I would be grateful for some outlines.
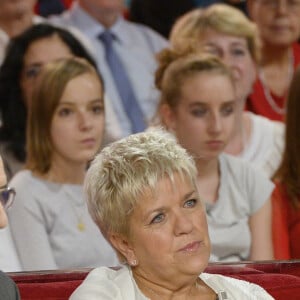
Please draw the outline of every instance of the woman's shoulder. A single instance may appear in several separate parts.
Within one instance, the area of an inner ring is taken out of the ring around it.
[[[58,193],[61,189],[62,184],[58,184],[44,180],[36,176],[29,170],[25,169],[25,170],[20,171],[13,177],[9,183],[9,187],[15,188],[17,193],[15,197],[25,199],[23,198],[30,199],[34,194],[39,199],[45,201],[50,197],[54,195],[58,197]]]
[[[284,146],[285,124],[282,122],[271,120],[263,116],[257,115],[253,113],[249,112],[245,112],[250,121],[251,127],[251,132],[250,137],[248,141],[247,146],[243,152],[241,157],[249,162],[256,167],[265,172],[265,173],[270,179],[278,167],[280,162]]]
[[[265,173],[260,169],[256,167],[252,164],[251,163],[240,158],[229,154],[224,153],[220,156],[221,170],[227,173],[238,181],[243,180],[246,178],[250,178],[254,180],[258,180],[269,181],[271,182]]]
[[[71,296],[69,300],[82,300],[111,299],[121,300],[147,299],[142,297],[137,298],[137,296],[134,281],[130,271],[127,267],[123,267],[117,270],[111,268],[105,267],[99,267],[91,271],[83,282],[74,292]]]
[[[223,153],[222,153],[219,158],[220,159],[221,169],[222,172],[225,172],[233,178],[239,181],[246,177],[253,177],[257,172],[263,176],[267,179],[267,176],[260,170],[254,167],[250,162],[238,157],[229,154]]]
[[[252,140],[253,140],[261,145],[265,145],[269,147],[272,147],[278,140],[279,139],[283,144],[284,139],[285,129],[285,125],[283,122],[271,120],[263,116],[257,115],[253,113],[247,112],[251,121]]]
[[[16,173],[10,181],[9,184],[12,187],[18,188],[27,187],[28,189],[29,185],[31,189],[35,189],[33,188],[37,186],[42,186],[44,185],[42,180],[41,180],[33,174],[30,170],[26,169],[25,169]]]
[[[237,200],[239,203],[242,197],[251,208],[252,213],[262,206],[262,205],[270,196],[274,188],[274,184],[267,176],[263,171],[255,167],[248,162],[233,156],[226,154],[221,154],[221,170],[222,186],[227,188],[227,193],[231,193],[231,197],[238,195],[237,192],[239,192],[239,196]]]
[[[243,280],[237,279],[222,275],[214,274],[202,273],[199,277],[217,293],[221,295],[223,292],[223,295],[226,294],[226,298],[222,297],[225,299],[253,299],[268,300],[275,299],[271,295],[266,292],[261,286]]]
[[[35,182],[35,178],[30,170],[24,169],[25,170],[21,170],[14,175],[10,181],[9,185],[13,185],[26,184],[24,185],[30,184],[34,182]]]
[[[269,118],[259,115],[249,112],[247,112],[249,116],[252,123],[252,126],[256,126],[256,131],[260,130],[261,134],[268,133],[272,135],[273,136],[279,135],[283,136],[284,135],[285,125],[283,122],[269,119]]]

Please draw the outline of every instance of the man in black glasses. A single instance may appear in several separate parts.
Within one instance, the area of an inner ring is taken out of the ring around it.
[[[12,203],[15,195],[15,191],[7,186],[7,182],[6,175],[4,171],[3,162],[0,156],[0,230],[7,225],[7,221],[6,210]],[[6,275],[0,271],[0,299],[13,300],[20,299],[19,292],[17,287],[15,283]]]

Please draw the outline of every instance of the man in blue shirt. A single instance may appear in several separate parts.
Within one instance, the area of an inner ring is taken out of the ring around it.
[[[167,40],[153,30],[148,27],[128,21],[123,16],[125,6],[123,0],[78,0],[73,3],[70,9],[61,15],[53,17],[49,20],[57,24],[76,27],[89,39],[92,45],[97,63],[105,82],[105,90],[111,105],[117,121],[118,138],[124,137],[134,132],[143,130],[147,125],[156,112],[158,102],[159,94],[154,85],[154,73],[157,68],[155,54],[168,45]],[[138,127],[141,129],[134,129],[132,117],[128,111],[133,106],[137,108],[135,114],[139,114],[144,121],[144,127]],[[126,76],[126,87],[120,88],[114,72],[120,64],[118,75]],[[113,52],[114,62],[117,60],[113,69],[107,55],[107,49]],[[104,32],[108,32],[110,36],[110,43],[108,47],[102,36]],[[123,100],[124,94],[127,94],[129,100],[135,100],[135,102],[127,102]],[[127,93],[126,89],[130,85],[131,91]]]

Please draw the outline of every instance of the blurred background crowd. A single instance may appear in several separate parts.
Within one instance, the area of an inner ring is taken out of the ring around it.
[[[85,174],[91,160],[105,146],[129,135],[159,127],[173,134],[179,143],[194,158],[197,169],[197,189],[205,205],[212,248],[210,261],[215,262],[255,260],[296,259],[300,258],[300,123],[300,44],[300,0],[205,0],[201,1],[111,0],[1,0],[0,5],[0,151],[8,182],[0,187],[1,206],[7,213],[8,225],[0,231],[0,269],[4,271],[45,270],[118,265],[118,260],[111,246],[101,234],[88,213],[83,188]],[[14,192],[6,192],[9,186]]]

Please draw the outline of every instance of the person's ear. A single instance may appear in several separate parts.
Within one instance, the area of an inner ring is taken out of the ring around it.
[[[167,129],[173,131],[176,129],[176,118],[174,110],[167,104],[162,104],[160,108],[160,114],[162,122]]]
[[[136,266],[138,263],[137,258],[135,254],[134,250],[130,242],[129,243],[129,239],[120,234],[112,233],[109,234],[109,239],[114,248],[120,252],[126,259],[128,264],[132,266]]]

